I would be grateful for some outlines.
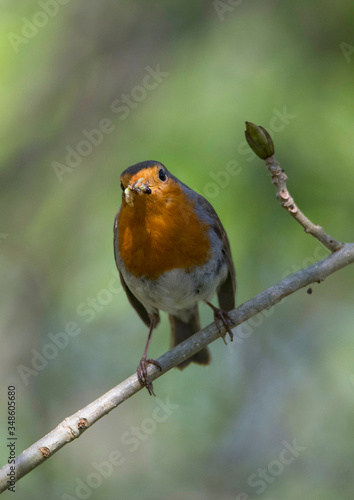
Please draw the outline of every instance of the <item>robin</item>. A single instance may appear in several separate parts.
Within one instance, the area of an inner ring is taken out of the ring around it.
[[[235,307],[236,280],[229,242],[225,229],[211,204],[169,172],[163,164],[157,161],[144,161],[129,167],[121,173],[122,205],[114,220],[114,254],[122,285],[129,301],[149,330],[146,346],[137,370],[140,383],[146,386],[150,395],[154,395],[153,386],[147,375],[147,368],[150,363],[162,369],[158,362],[146,356],[152,333],[158,324],[160,310],[168,313],[171,328],[172,346],[179,344],[201,329],[197,304],[203,301],[213,309],[215,319],[224,323],[232,341],[232,333],[227,312]],[[184,369],[191,361],[205,366],[210,363],[210,353],[208,348],[204,348],[178,365],[178,369]],[[211,304],[211,300],[216,291],[220,309]]]

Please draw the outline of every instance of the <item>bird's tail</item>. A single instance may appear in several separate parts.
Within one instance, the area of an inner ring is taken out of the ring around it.
[[[179,344],[200,330],[200,323],[198,309],[198,305],[195,305],[187,322],[183,321],[178,316],[169,315],[169,317],[171,328],[171,348]],[[210,363],[211,359],[209,348],[205,347],[203,349],[184,361],[181,362],[177,367],[182,370],[192,362],[199,364],[206,365]]]

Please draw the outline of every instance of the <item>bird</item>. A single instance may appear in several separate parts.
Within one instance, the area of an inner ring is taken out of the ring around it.
[[[120,175],[122,202],[114,221],[114,255],[122,287],[130,303],[149,330],[144,352],[137,369],[137,374],[140,384],[146,387],[150,395],[155,395],[152,382],[148,379],[147,368],[151,363],[161,370],[161,366],[156,360],[146,357],[152,333],[159,323],[161,310],[168,314],[171,332],[171,347],[176,346],[200,330],[198,304],[204,302],[213,309],[214,320],[224,324],[232,341],[232,333],[228,311],[235,308],[236,276],[228,236],[216,212],[210,202],[178,179],[160,161],[142,161],[127,168]],[[192,362],[202,365],[209,365],[211,358],[208,346],[177,365],[180,370]],[[210,302],[216,292],[219,308]]]

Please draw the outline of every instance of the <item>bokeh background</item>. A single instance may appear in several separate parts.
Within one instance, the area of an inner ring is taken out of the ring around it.
[[[177,176],[211,201],[228,231],[237,272],[239,304],[286,276],[328,254],[279,207],[263,163],[251,154],[244,141],[245,119],[266,126],[275,140],[277,158],[289,176],[289,188],[303,211],[339,240],[354,241],[353,98],[354,53],[354,3],[342,0],[282,2],[275,0],[124,1],[52,0],[1,0],[0,158],[1,372],[1,463],[6,463],[6,386],[14,384],[17,391],[17,453],[23,450],[67,417],[133,373],[141,355],[148,332],[119,289],[112,248],[112,224],[121,199],[119,175],[127,166],[143,160],[160,160]],[[346,268],[314,287],[312,296],[301,290],[276,307],[269,317],[260,316],[234,333],[239,340],[226,348],[220,340],[211,346],[213,362],[209,368],[191,366],[181,373],[175,369],[154,383],[159,401],[142,391],[17,484],[16,499],[114,498],[160,500],[237,499],[310,499],[333,500],[353,498],[354,430],[354,401],[353,268]],[[150,355],[155,358],[169,349],[169,327],[165,316],[152,341]],[[53,340],[74,322],[81,332],[56,349]],[[157,422],[155,408],[168,400],[173,407]],[[114,450],[122,454],[119,465],[103,468]],[[204,326],[213,320],[208,307],[200,306]],[[295,441],[300,449],[292,453],[283,451]]]

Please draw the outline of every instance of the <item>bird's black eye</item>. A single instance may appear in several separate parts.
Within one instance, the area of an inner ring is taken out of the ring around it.
[[[122,182],[121,181],[120,186],[122,190],[123,191],[124,191],[124,187]]]
[[[162,181],[166,181],[167,177],[165,171],[162,169],[160,169],[159,172],[159,179]]]

